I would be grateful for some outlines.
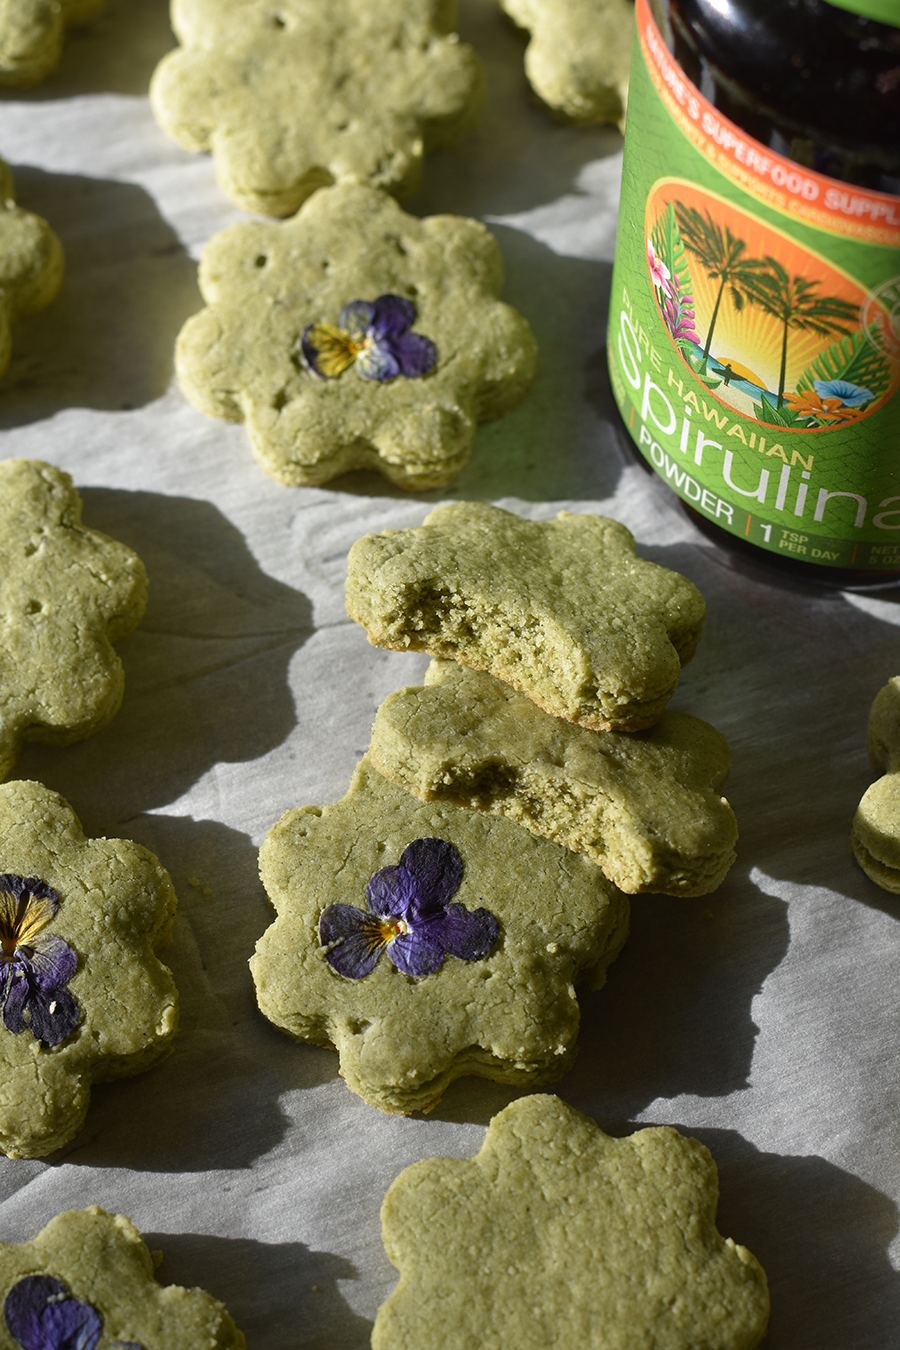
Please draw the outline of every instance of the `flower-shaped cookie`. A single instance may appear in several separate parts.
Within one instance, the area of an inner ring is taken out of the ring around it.
[[[870,712],[867,736],[867,749],[872,766],[884,774],[864,794],[855,813],[851,829],[851,846],[859,864],[871,879],[885,890],[900,893],[900,675],[890,680],[877,694]]]
[[[433,1158],[406,1168],[388,1190],[382,1209],[383,1239],[388,1256],[400,1272],[400,1283],[376,1315],[372,1350],[546,1350],[550,1347],[585,1350],[754,1350],[765,1334],[770,1308],[765,1274],[752,1254],[716,1232],[717,1170],[706,1147],[668,1127],[646,1128],[627,1138],[610,1138],[594,1122],[550,1094],[521,1098],[493,1118],[480,1151],[473,1159]]]
[[[68,474],[39,460],[11,459],[0,462],[0,496],[4,508],[0,523],[0,779],[9,774],[22,743],[31,740],[62,744],[84,738],[107,723],[120,706],[124,686],[123,670],[111,643],[133,630],[144,612],[147,588],[146,574],[140,559],[127,547],[81,524],[81,502]]]
[[[0,374],[5,371],[10,361],[12,349],[10,326],[13,322],[39,311],[49,304],[57,294],[63,278],[64,260],[61,244],[47,222],[17,205],[12,174],[4,161],[0,160]]]
[[[500,0],[501,6],[517,25],[532,33],[525,57],[525,71],[535,93],[554,113],[574,122],[614,122],[624,125],[634,25],[634,5],[627,0]]]
[[[346,590],[346,611],[367,630],[371,643],[391,649],[423,650],[486,671],[514,686],[550,713],[596,730],[637,730],[654,725],[674,691],[680,669],[694,654],[706,608],[699,591],[681,575],[635,556],[633,537],[623,525],[600,515],[560,512],[554,520],[533,522],[486,503],[458,502],[433,509],[421,526],[363,536],[349,551]]]
[[[10,1156],[42,1156],[73,1138],[85,1120],[92,1083],[141,1072],[169,1053],[177,1025],[177,995],[170,972],[153,953],[170,935],[176,900],[169,876],[153,855],[141,846],[122,839],[86,839],[74,813],[63,799],[38,783],[17,781],[0,785],[0,1044],[0,1147]]]
[[[182,46],[162,60],[151,82],[151,105],[162,128],[188,150],[212,150],[220,185],[238,206],[265,214],[290,216],[315,189],[338,182],[367,183],[399,194],[417,186],[423,153],[452,143],[476,119],[481,106],[482,72],[474,50],[457,40],[453,0],[280,0],[270,5],[251,0],[171,0],[172,24]]]
[[[631,735],[589,730],[549,714],[504,682],[449,661],[433,661],[423,686],[407,687],[388,696],[378,709],[368,754],[377,769],[422,800],[442,800],[505,816],[592,859],[622,891],[698,895],[715,890],[735,858],[736,823],[729,804],[719,793],[732,759],[725,739],[713,727],[686,713],[667,710],[654,728]]]
[[[417,219],[404,213],[389,195],[367,187],[346,186],[321,190],[290,223],[244,223],[224,229],[204,248],[199,271],[200,287],[208,306],[184,325],[176,349],[176,367],[182,390],[206,414],[246,423],[255,455],[265,471],[287,485],[318,485],[350,469],[375,468],[400,486],[417,489],[443,485],[460,470],[470,454],[476,422],[509,411],[524,394],[535,372],[536,346],[527,321],[498,299],[503,265],[494,237],[478,222],[448,215]]]
[[[131,1220],[93,1206],[59,1214],[31,1241],[18,1244],[0,1243],[0,1300],[4,1312],[0,1323],[0,1350],[163,1350],[245,1350],[246,1341],[221,1303],[203,1290],[159,1285],[154,1276],[154,1259]]]
[[[0,0],[0,85],[17,86],[30,85],[44,78],[58,63],[62,50],[65,26],[87,18],[102,6],[105,0]]]
[[[295,1039],[336,1047],[346,1084],[371,1105],[395,1114],[430,1108],[454,1079],[468,1073],[507,1083],[539,1083],[560,1077],[574,1059],[580,1011],[572,982],[586,975],[597,988],[625,939],[629,901],[586,859],[532,835],[509,821],[440,804],[421,804],[361,761],[346,797],[335,805],[291,810],[269,831],[260,854],[260,876],[279,917],[261,938],[251,964],[261,1011]]]

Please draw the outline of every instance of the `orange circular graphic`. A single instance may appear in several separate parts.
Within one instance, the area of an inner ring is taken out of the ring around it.
[[[645,220],[647,266],[658,306],[672,342],[687,366],[717,400],[752,421],[791,430],[812,431],[855,423],[878,409],[900,388],[900,343],[897,339],[897,298],[900,293],[900,277],[871,291],[823,256],[717,194],[678,178],[659,179],[648,197]]]

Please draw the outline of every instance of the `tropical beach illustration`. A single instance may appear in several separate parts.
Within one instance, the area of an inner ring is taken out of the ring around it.
[[[653,188],[646,208],[646,243],[648,267],[660,312],[673,342],[692,371],[719,401],[761,424],[807,431],[850,424],[878,409],[900,383],[900,363],[891,360],[879,338],[891,317],[876,305],[867,289],[824,257],[718,195],[682,180],[662,179]]]

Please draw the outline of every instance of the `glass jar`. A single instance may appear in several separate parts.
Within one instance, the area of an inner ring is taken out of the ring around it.
[[[648,465],[676,492],[701,528],[721,544],[771,566],[839,586],[900,581],[900,0],[636,0],[637,26],[627,120],[621,208],[612,289],[608,354],[614,395],[636,448]]]

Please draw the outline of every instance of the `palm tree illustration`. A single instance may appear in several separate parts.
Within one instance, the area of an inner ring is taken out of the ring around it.
[[[798,275],[791,277],[782,265],[770,255],[765,260],[765,270],[754,275],[747,288],[749,298],[782,323],[781,361],[776,408],[783,407],[786,374],[788,339],[791,330],[816,332],[825,338],[839,333],[845,335],[859,324],[859,308],[853,302],[836,297],[817,295],[820,280],[810,280]]]
[[[736,311],[741,312],[752,281],[767,266],[762,260],[743,257],[747,242],[730,232],[730,228],[714,221],[708,210],[703,215],[695,208],[675,202],[675,209],[684,247],[695,255],[710,279],[719,283],[702,357],[702,372],[706,370],[714,332],[724,293],[728,289]]]

